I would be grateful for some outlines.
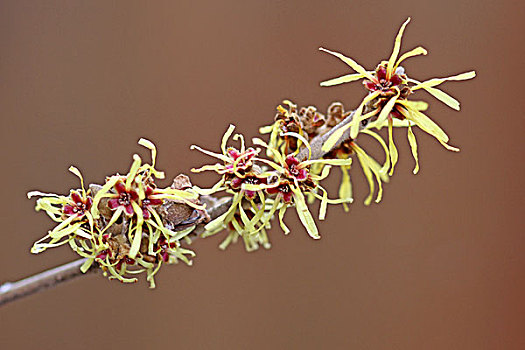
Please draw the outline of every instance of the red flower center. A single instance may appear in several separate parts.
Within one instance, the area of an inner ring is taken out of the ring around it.
[[[102,260],[106,259],[106,257],[111,253],[106,249],[103,250],[95,257]]]
[[[86,199],[82,198],[77,192],[72,192],[71,197],[74,203],[69,204],[65,204],[62,208],[63,214],[71,216],[75,215],[80,218],[84,216],[86,211],[90,209],[93,201],[91,197],[87,197]]]
[[[376,78],[371,81],[367,80],[364,81],[364,84],[367,89],[373,92],[376,91],[381,91],[382,93],[386,93],[390,91],[395,87],[402,83],[402,78],[397,74],[393,74],[388,80],[387,75],[387,71],[385,67],[381,66],[376,69]]]
[[[283,184],[278,186],[278,191],[285,194],[290,192],[290,188],[287,184]]]
[[[121,193],[120,194],[118,200],[119,204],[125,206],[131,204],[131,198],[129,193],[125,192]]]
[[[300,174],[300,170],[294,165],[292,165],[289,167],[289,171],[292,176],[296,177]]]
[[[255,177],[247,177],[244,179],[244,183],[255,185],[260,184],[261,182],[261,180],[259,178]]]
[[[285,161],[286,163],[286,168],[288,172],[289,177],[291,177],[299,181],[304,181],[308,178],[309,174],[309,172],[307,168],[306,167],[302,167],[301,164],[298,159],[291,155],[288,155]]]

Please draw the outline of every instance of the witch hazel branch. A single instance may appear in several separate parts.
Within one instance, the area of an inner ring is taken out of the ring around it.
[[[175,177],[170,187],[160,188],[156,182],[167,177],[156,166],[157,149],[151,140],[140,139],[138,144],[151,151],[150,161],[145,161],[135,154],[128,173],[108,176],[102,183],[85,186],[81,172],[75,166],[68,169],[79,178],[80,186],[64,195],[31,191],[27,197],[37,197],[36,210],[43,211],[56,223],[55,227],[33,245],[30,252],[37,254],[62,245],[69,246],[82,260],[55,274],[48,274],[40,279],[36,275],[18,287],[19,296],[39,290],[39,284],[53,285],[49,278],[61,281],[69,278],[56,278],[65,271],[72,276],[99,269],[106,277],[126,283],[136,282],[143,274],[151,287],[155,288],[155,276],[162,266],[180,262],[191,265],[196,253],[190,248],[193,240],[222,234],[221,250],[241,240],[247,251],[271,247],[270,235],[272,226],[277,226],[286,234],[299,229],[286,226],[286,217],[291,211],[296,213],[306,233],[313,239],[321,238],[316,221],[325,220],[328,205],[342,205],[347,212],[354,201],[351,179],[358,163],[368,183],[369,193],[363,203],[381,202],[384,185],[393,174],[398,158],[393,129],[405,129],[415,164],[414,175],[419,171],[418,147],[414,131],[418,129],[431,135],[448,150],[460,151],[449,144],[449,137],[426,113],[428,102],[411,99],[419,91],[424,91],[455,110],[461,109],[458,100],[436,87],[447,81],[459,81],[475,78],[475,71],[421,81],[411,78],[401,64],[411,57],[428,54],[426,49],[418,47],[401,54],[401,40],[410,17],[401,27],[396,37],[391,55],[370,71],[348,56],[323,48],[319,49],[343,61],[351,70],[348,74],[321,82],[323,87],[362,81],[365,94],[356,109],[348,109],[340,102],[333,102],[323,114],[315,106],[299,107],[288,99],[279,105],[273,123],[259,129],[260,136],[249,139],[235,132],[235,125],[227,128],[216,150],[206,150],[196,145],[190,146],[210,159],[209,163],[193,169],[191,173],[214,172],[218,181],[210,188],[202,188],[193,184],[189,176],[182,174]],[[384,162],[379,162],[366,152],[358,140],[363,135],[376,141],[384,151]],[[0,303],[17,298],[17,288],[11,284],[0,286]],[[340,186],[336,196],[329,196],[324,184],[332,179],[334,171],[339,172]],[[319,211],[314,213],[310,206],[316,201],[320,202]],[[386,128],[386,138],[379,134],[382,128]]]

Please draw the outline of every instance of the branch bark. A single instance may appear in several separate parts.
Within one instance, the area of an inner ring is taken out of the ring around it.
[[[84,263],[85,259],[83,258],[71,262],[48,270],[13,283],[7,282],[0,286],[0,306],[23,297],[34,294],[43,290],[73,279],[84,274],[80,270],[81,265]],[[86,274],[96,270],[95,269],[91,269]]]
[[[327,152],[322,151],[322,147],[329,137],[337,130],[349,124],[353,119],[355,111],[352,111],[349,115],[336,125],[327,132],[321,135],[316,136],[311,142],[310,145],[312,153],[311,155],[311,159],[319,159],[323,157]],[[309,154],[309,149],[303,146],[297,155],[297,159],[301,161],[308,159]],[[350,129],[347,129],[339,140],[335,144],[330,150],[334,149],[338,147],[346,140],[350,138]]]

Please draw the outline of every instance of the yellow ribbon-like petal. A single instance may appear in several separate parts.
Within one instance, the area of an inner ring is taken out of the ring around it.
[[[142,235],[142,226],[144,221],[142,208],[135,202],[131,202],[137,218],[137,220],[135,228],[135,232],[133,238],[129,237],[132,242],[131,248],[129,252],[129,257],[134,259],[138,253],[141,245]],[[129,232],[132,230],[130,225]]]
[[[401,41],[406,25],[411,21],[410,16],[403,24],[400,29],[396,37],[393,50],[390,58],[387,65],[387,78],[389,79],[393,74],[395,67],[396,60],[399,54],[401,45]]]
[[[83,177],[79,170],[75,167],[74,166],[70,166],[69,171],[71,172],[79,178],[81,183],[81,188],[83,196],[84,200],[85,199],[87,195],[85,190]]]
[[[389,146],[389,152],[391,161],[391,165],[390,176],[392,176],[394,171],[394,168],[398,160],[398,152],[393,139],[393,124],[392,119],[391,117],[388,121],[388,126]]]
[[[379,171],[382,176],[386,176],[387,178],[387,172],[390,167],[390,156],[388,147],[384,141],[379,135],[374,132],[366,129],[362,131],[362,132],[371,136],[377,140],[379,142],[383,149],[385,153],[385,162]]]
[[[452,108],[456,110],[460,110],[460,103],[456,99],[444,92],[434,87],[448,81],[460,81],[474,78],[476,75],[475,71],[471,71],[463,73],[454,76],[443,78],[434,78],[423,82],[419,82],[411,80],[417,84],[411,88],[412,92],[422,88],[447,105]]]
[[[337,85],[351,82],[359,80],[365,77],[363,74],[359,73],[352,73],[354,74],[350,74],[324,81],[320,83],[320,86],[324,86],[324,87]]]
[[[287,206],[283,205],[279,210],[278,217],[281,229],[282,229],[284,234],[287,235],[290,233],[290,229],[288,228],[284,222],[284,215],[286,211],[287,207]]]
[[[401,56],[395,65],[394,70],[398,67],[400,63],[406,59],[419,55],[427,55],[427,50],[422,47],[417,47],[413,49],[412,50],[405,53]]]
[[[350,211],[349,210],[349,207],[347,203],[352,203],[353,201],[353,196],[352,189],[351,180],[349,172],[350,168],[349,166],[342,166],[341,168],[342,174],[342,178],[339,190],[339,197],[343,199],[347,199],[348,201],[344,203],[343,202],[343,207],[346,212]]]
[[[386,121],[392,110],[400,94],[400,90],[397,90],[397,94],[392,97],[388,101],[383,107],[376,121],[378,130],[382,129],[381,128],[381,125]]]
[[[442,78],[433,78],[423,82],[419,83],[410,89],[414,91],[421,88],[430,87],[434,87],[443,83],[443,82],[450,81],[459,81],[471,79],[475,77],[476,75],[475,71],[471,71],[463,73],[454,76]]]
[[[226,163],[231,163],[232,161],[230,158],[223,154],[220,154],[203,149],[200,147],[195,145],[191,145],[190,148],[192,150],[196,149],[197,150],[212,157],[218,158]]]
[[[133,157],[134,160],[127,176],[126,175],[125,189],[129,191],[133,182],[141,164],[141,158],[136,154],[134,154]]]
[[[422,113],[416,110],[410,108],[406,109],[400,108],[401,113],[408,119],[412,121],[423,130],[433,136],[437,139],[446,143],[448,142],[449,138],[445,132],[433,121],[429,117]]]
[[[150,141],[144,138],[140,138],[142,139],[139,139],[138,144],[150,150],[151,151],[152,159],[152,167],[156,166],[155,165],[156,160],[157,152],[155,145]]]
[[[365,205],[369,205],[373,197],[375,187],[374,182],[370,168],[368,164],[368,155],[358,146],[354,143],[353,148],[355,151],[360,164],[362,168],[364,174],[369,186],[369,194],[364,202]]]
[[[322,152],[329,152],[335,145],[343,136],[346,131],[350,128],[350,138],[355,139],[359,131],[359,127],[361,120],[365,119],[374,115],[378,112],[376,110],[366,114],[363,119],[361,116],[363,109],[366,103],[379,96],[380,92],[376,91],[366,96],[361,103],[354,113],[353,118],[351,122],[335,130],[328,138],[324,143],[322,147]]]
[[[424,91],[425,90],[439,100],[444,103],[448,106],[458,111],[460,110],[460,102],[451,96],[439,89],[431,87],[424,87]]]
[[[232,134],[234,132],[235,126],[231,124],[230,124],[227,130],[223,136],[221,142],[221,149],[224,155],[225,153],[226,155],[226,146],[229,138]]]
[[[317,227],[313,218],[309,210],[302,192],[300,189],[294,186],[290,186],[291,190],[292,190],[297,213],[301,222],[306,229],[311,238],[320,239],[320,236]]]
[[[414,174],[417,174],[419,170],[419,165],[417,147],[417,142],[414,134],[411,127],[409,125],[408,129],[407,134],[408,139],[411,149],[413,157],[415,161],[415,167],[413,171]]]
[[[354,70],[358,73],[365,77],[366,77],[371,80],[373,80],[374,79],[370,72],[367,71],[367,70],[352,59],[343,55],[340,53],[328,50],[328,49],[323,48],[319,48],[319,50],[326,52],[334,56],[335,56],[344,62]]]

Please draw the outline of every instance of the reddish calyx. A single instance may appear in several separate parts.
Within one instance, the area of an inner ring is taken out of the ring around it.
[[[161,237],[158,242],[160,249],[160,257],[164,262],[168,262],[170,254],[169,251],[170,248],[176,248],[176,244],[175,242],[169,243],[168,242],[164,237]]]
[[[287,203],[291,203],[293,194],[291,189],[289,183],[285,181],[286,182],[281,182],[278,186],[274,187],[268,188],[266,190],[268,194],[280,194],[285,202]]]
[[[157,206],[162,204],[164,202],[160,199],[155,198],[151,198],[155,193],[153,188],[149,186],[147,186],[145,192],[145,197],[141,202],[141,207],[143,211],[143,216],[146,220],[150,218],[151,216],[150,210],[152,210],[152,207]]]
[[[230,173],[234,173],[235,171],[244,170],[248,169],[252,164],[252,158],[258,153],[255,149],[251,148],[246,149],[244,152],[240,152],[236,149],[231,147],[227,149],[227,154],[234,162],[230,164],[226,164],[226,172]]]
[[[386,95],[391,93],[395,93],[395,89],[401,84],[403,80],[399,74],[393,74],[389,79],[387,76],[387,69],[383,66],[379,66],[376,70],[376,77],[371,80],[365,80],[363,83],[366,89],[372,92],[380,91],[382,95]]]
[[[241,188],[243,184],[254,185],[258,185],[265,184],[267,183],[267,179],[263,177],[259,177],[255,175],[251,174],[249,174],[243,177],[234,177],[231,181],[231,186],[233,189],[237,189]],[[245,196],[249,199],[253,199],[258,191],[250,190],[245,190]]]
[[[301,164],[298,159],[293,156],[294,155],[288,155],[285,161],[286,163],[286,167],[288,174],[288,176],[297,180],[298,181],[304,181],[308,179],[308,177],[309,173],[307,168],[301,166]]]
[[[125,212],[128,216],[132,216],[134,212],[132,202],[137,202],[139,198],[138,194],[133,190],[127,190],[125,185],[122,181],[119,181],[115,184],[114,188],[116,192],[115,197],[108,201],[108,205],[111,210],[115,210],[121,207],[123,208]]]
[[[70,195],[72,202],[71,204],[67,204],[63,206],[62,211],[65,215],[72,216],[77,216],[77,218],[81,218],[85,215],[86,211],[90,210],[91,206],[92,206],[93,200],[91,197],[87,196],[84,199],[78,192],[74,191]]]

